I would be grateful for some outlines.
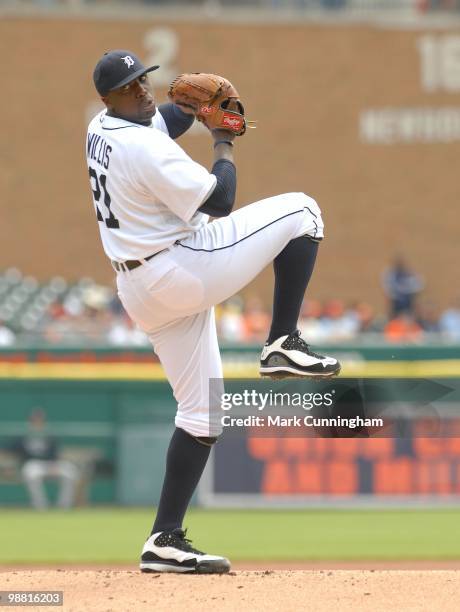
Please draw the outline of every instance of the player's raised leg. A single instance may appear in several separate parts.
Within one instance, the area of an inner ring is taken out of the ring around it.
[[[340,365],[337,359],[315,353],[300,335],[297,324],[304,295],[314,269],[319,243],[306,235],[291,240],[275,259],[273,264],[275,277],[272,324],[267,342],[263,348],[260,360],[260,375],[275,378],[283,378],[291,376],[304,376],[318,378],[336,376],[340,371]]]
[[[261,356],[260,375],[278,377],[293,376],[330,377],[339,373],[341,364],[334,358],[320,355],[312,351],[296,329],[303,298],[314,268],[319,244],[323,237],[323,224],[319,207],[313,199],[302,193],[290,193],[270,198],[239,209],[227,217],[213,222],[195,234],[180,242],[173,250],[172,255],[178,265],[200,279],[203,289],[202,307],[206,307],[223,301],[237,292],[248,283],[268,264],[273,261],[275,278],[273,319],[268,339]]]

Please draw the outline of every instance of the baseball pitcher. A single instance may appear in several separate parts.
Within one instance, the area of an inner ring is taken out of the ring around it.
[[[241,290],[269,263],[273,261],[275,281],[272,324],[260,360],[261,376],[331,377],[340,372],[338,360],[313,352],[297,330],[298,316],[323,234],[323,223],[317,202],[303,193],[288,193],[261,200],[232,212],[236,190],[236,169],[232,155],[236,137],[243,135],[248,125],[238,93],[229,81],[217,75],[191,73],[178,76],[169,89],[170,102],[156,107],[148,74],[160,66],[145,67],[131,50],[114,50],[104,54],[94,69],[94,85],[106,107],[89,123],[86,146],[90,183],[104,251],[116,273],[119,298],[130,317],[148,336],[160,360],[177,401],[174,432],[167,452],[165,476],[159,505],[152,529],[142,551],[140,565],[141,571],[191,573],[226,573],[231,565],[225,557],[203,553],[192,546],[183,529],[183,521],[189,502],[202,474],[211,449],[221,431],[209,422],[209,380],[223,378],[213,307]],[[210,172],[188,156],[175,140],[191,127],[195,117],[209,128],[214,150],[214,162]]]

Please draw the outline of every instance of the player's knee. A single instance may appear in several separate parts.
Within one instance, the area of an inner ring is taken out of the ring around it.
[[[60,474],[62,478],[73,481],[78,480],[79,476],[79,470],[75,465],[68,461],[60,461],[59,466]]]
[[[205,446],[211,447],[212,446],[217,442],[219,436],[210,437],[198,436],[193,436],[196,441]]]
[[[320,218],[321,218],[321,210],[316,200],[303,192],[290,192],[292,193],[287,193],[282,196],[284,201],[287,205],[292,206],[294,210],[300,207],[310,211],[310,213]]]
[[[194,434],[189,431],[183,430],[190,436],[200,444],[204,446],[212,447],[217,441],[220,435],[220,433],[213,436],[203,436]]]
[[[176,422],[176,426],[184,431],[187,435],[191,437],[199,443],[205,446],[213,446],[217,441],[222,432],[222,427],[215,424],[211,427],[207,426],[205,427],[201,426],[195,427],[181,423]],[[201,435],[200,430],[207,434],[214,434],[212,435]]]
[[[322,237],[315,237],[309,234],[304,234],[305,238],[306,238],[311,242],[316,244],[320,244],[323,239]]]
[[[314,199],[302,192],[288,194],[291,201],[296,203],[297,211],[301,205],[304,214],[299,219],[299,223],[296,228],[294,237],[305,236],[316,242],[320,242],[324,235],[324,224],[321,213],[320,207]]]
[[[301,201],[303,204],[305,208],[309,209],[311,213],[320,217],[321,217],[321,210],[316,200],[310,196],[304,193],[297,194],[301,197]]]
[[[313,241],[320,241],[324,235],[324,222],[322,217],[321,210],[316,200],[305,194],[302,194],[304,203],[304,209],[306,213],[306,217],[308,218],[309,229],[306,233]]]
[[[27,461],[23,466],[21,470],[23,478],[27,480],[41,480],[44,476],[43,470],[36,462],[32,460],[33,461]]]

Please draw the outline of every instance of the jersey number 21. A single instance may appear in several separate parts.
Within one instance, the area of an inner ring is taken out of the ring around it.
[[[100,174],[99,177],[94,169],[90,167],[89,170],[90,181],[97,212],[97,218],[99,222],[104,222],[108,228],[115,229],[119,229],[119,222],[110,209],[111,199],[106,187],[106,180],[107,178],[105,174]],[[104,219],[98,205],[101,199],[102,192],[103,190],[103,201],[109,213],[109,217]],[[94,185],[91,180],[91,179],[94,179]]]

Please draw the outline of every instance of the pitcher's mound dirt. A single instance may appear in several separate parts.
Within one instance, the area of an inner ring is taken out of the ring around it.
[[[385,571],[359,570],[239,571],[221,576],[142,574],[136,571],[116,570],[14,570],[0,574],[0,590],[64,590],[64,610],[70,612],[98,612],[179,611],[192,612],[213,609],[221,611],[324,611],[364,611],[375,612],[392,610],[433,612],[431,610],[458,611],[460,598],[460,573],[454,570],[432,571]],[[34,608],[41,612],[63,610],[56,607]],[[5,610],[14,610],[6,606]]]

